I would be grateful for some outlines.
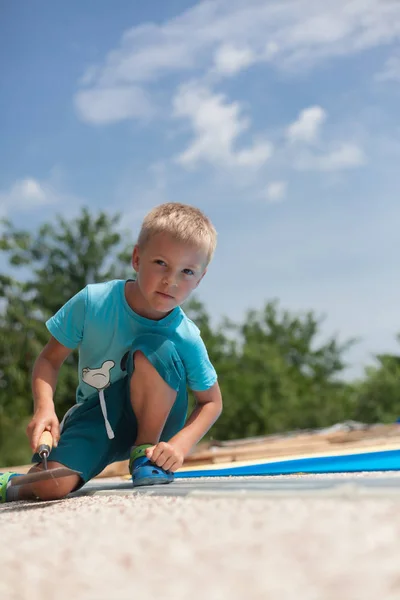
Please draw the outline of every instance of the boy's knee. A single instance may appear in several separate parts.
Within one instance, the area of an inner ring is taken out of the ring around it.
[[[78,474],[56,479],[51,479],[40,481],[32,485],[32,492],[37,498],[44,501],[57,500],[64,498],[76,488],[80,480]],[[52,469],[64,466],[59,463],[50,461],[48,465],[48,469]],[[30,472],[38,472],[38,467],[34,467]],[[41,466],[39,469],[42,470]]]

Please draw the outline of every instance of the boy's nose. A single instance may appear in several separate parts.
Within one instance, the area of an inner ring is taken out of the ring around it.
[[[171,279],[164,278],[163,283],[163,285],[165,285],[169,287],[177,287],[178,284],[173,281],[171,277]]]

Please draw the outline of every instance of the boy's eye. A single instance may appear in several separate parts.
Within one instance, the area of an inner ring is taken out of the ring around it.
[[[159,259],[158,259],[154,261],[156,262],[154,263],[161,265],[161,266],[165,266],[166,264],[163,260]]]
[[[189,269],[184,269],[184,273],[190,275],[194,275],[194,274],[193,270]]]

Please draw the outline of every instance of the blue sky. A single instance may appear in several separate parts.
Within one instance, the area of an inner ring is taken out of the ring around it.
[[[314,310],[325,317],[323,334],[338,334],[342,341],[355,336],[361,340],[349,354],[349,376],[360,375],[375,353],[398,350],[394,335],[400,330],[399,308],[400,142],[400,2],[389,0],[218,0],[197,3],[156,0],[150,3],[64,0],[36,3],[24,0],[14,3],[0,2],[0,69],[2,80],[0,100],[0,212],[22,227],[32,228],[60,213],[71,219],[84,206],[121,213],[134,241],[143,215],[155,204],[172,200],[198,205],[213,219],[219,234],[218,251],[198,294],[217,324],[223,315],[239,321],[248,309],[262,308],[268,299],[279,298],[282,307],[295,311]]]

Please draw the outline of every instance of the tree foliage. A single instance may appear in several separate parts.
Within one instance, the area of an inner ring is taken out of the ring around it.
[[[376,355],[377,365],[366,369],[366,376],[364,380],[359,383],[356,393],[354,415],[356,419],[369,423],[380,422],[396,422],[400,417],[400,356],[392,355]],[[397,339],[400,343],[400,335],[397,335]]]
[[[3,222],[3,231],[0,241],[0,249],[8,259],[8,271],[0,275],[0,291],[2,302],[0,314],[0,324],[2,344],[0,352],[0,463],[11,463],[23,458],[29,458],[29,450],[24,432],[33,408],[30,379],[34,361],[49,337],[45,322],[51,316],[70,298],[89,283],[127,277],[133,271],[129,268],[131,240],[118,230],[119,214],[111,217],[102,212],[93,217],[85,208],[80,216],[69,222],[59,216],[54,223],[46,223],[34,234],[18,229],[8,221]],[[56,396],[56,410],[60,418],[75,401],[75,391],[77,380],[77,353],[73,352],[60,371]],[[8,442],[12,435],[18,437],[18,445]]]

